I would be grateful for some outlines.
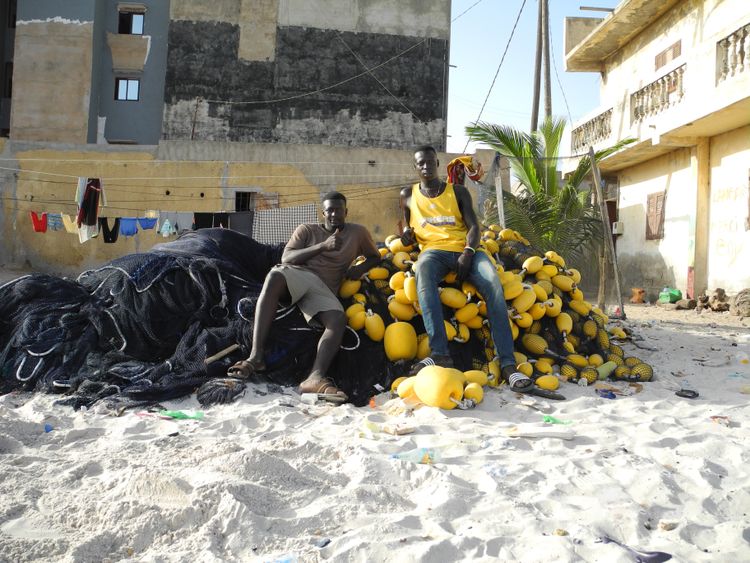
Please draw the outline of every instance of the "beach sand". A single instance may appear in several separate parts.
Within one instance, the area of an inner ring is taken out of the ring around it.
[[[400,399],[378,396],[374,407],[306,405],[292,389],[253,383],[236,403],[205,409],[200,420],[165,419],[138,410],[115,417],[94,409],[82,412],[52,405],[56,397],[13,392],[0,398],[0,561],[420,561],[629,562],[635,557],[621,545],[596,541],[606,535],[634,549],[669,552],[675,561],[750,561],[750,366],[739,362],[738,353],[750,354],[750,329],[730,314],[666,311],[658,307],[626,306],[626,326],[638,340],[623,343],[627,355],[635,355],[655,366],[655,380],[640,387],[616,382],[616,400],[599,397],[593,388],[564,383],[560,390],[569,400],[557,402],[517,395],[506,388],[487,389],[484,401],[472,410],[442,411],[431,407],[407,408]],[[432,448],[437,461],[431,465],[392,458],[416,448]],[[199,409],[195,396],[163,405],[190,414]],[[384,423],[413,427],[413,434],[393,435],[380,431]],[[696,400],[674,395],[683,386],[699,391]],[[545,415],[570,424],[544,424]]]

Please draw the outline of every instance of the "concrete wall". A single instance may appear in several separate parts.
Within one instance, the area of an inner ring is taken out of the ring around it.
[[[448,2],[365,0],[346,2],[335,0],[298,1],[294,0],[226,0],[209,3],[202,1],[172,2],[165,94],[163,137],[171,140],[188,139],[296,143],[403,148],[428,142],[440,149],[445,147],[448,44],[450,6]],[[410,48],[415,47],[372,73],[378,78],[367,75],[363,63],[370,69]],[[394,95],[388,94],[379,81]]]
[[[750,286],[750,127],[744,127],[716,137],[711,140],[710,151],[710,170],[711,178],[710,217],[711,231],[709,239],[708,259],[709,269],[709,288],[721,287],[730,293],[735,293]]]
[[[166,62],[169,3],[163,0],[142,1],[147,8],[143,36],[117,35],[118,2],[114,0],[78,0],[59,2],[45,0],[19,3],[16,43],[17,53],[14,68],[14,87],[17,93],[11,116],[11,137],[20,140],[81,143],[113,140],[155,145],[160,140]],[[118,101],[114,99],[115,76],[140,78],[140,99],[136,101]]]
[[[20,172],[0,171],[0,265],[25,266],[36,270],[71,273],[94,267],[119,256],[148,249],[163,239],[150,230],[108,245],[100,237],[80,245],[77,236],[61,232],[35,233],[29,218],[29,211],[75,213],[74,197],[77,176],[95,176],[103,179],[108,204],[100,216],[142,216],[146,210],[201,211],[234,211],[235,191],[255,191],[261,199],[277,199],[280,208],[319,202],[320,196],[329,190],[339,190],[349,198],[349,221],[364,224],[379,242],[398,230],[400,188],[416,181],[411,151],[298,145],[215,142],[164,141],[157,147],[141,147],[81,145],[55,145],[9,141],[0,145],[0,156],[9,168],[17,168]],[[444,167],[452,155],[440,155]]]
[[[63,3],[50,0],[40,0],[36,2],[19,2],[14,63],[14,95],[11,114],[11,137],[21,140],[37,140],[85,143],[88,137],[89,105],[92,75],[92,44],[95,7],[93,0],[73,0]]]
[[[564,21],[564,53],[566,54],[577,45],[583,41],[603,20],[603,18],[579,17],[567,17]]]
[[[428,0],[181,0],[171,4],[170,18],[174,20],[224,22],[240,26],[251,25],[253,21],[267,21],[272,16],[279,26],[299,26],[333,30],[449,39],[450,33],[450,2]]]
[[[367,33],[382,33],[405,36],[441,38],[448,41],[450,33],[450,2],[429,0],[279,0],[279,24],[283,26],[304,26]]]
[[[695,219],[696,183],[692,177],[690,155],[690,149],[682,149],[625,170],[620,176],[619,220],[624,223],[624,234],[617,239],[617,249],[618,265],[621,272],[623,291],[628,295],[630,286],[645,288],[652,302],[663,286],[677,287],[685,293],[687,285],[688,266],[691,262],[692,250],[689,243]],[[646,240],[646,215],[648,194],[666,191],[664,238],[659,240]]]

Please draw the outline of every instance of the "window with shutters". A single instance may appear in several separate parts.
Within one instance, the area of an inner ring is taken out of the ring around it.
[[[681,40],[679,40],[671,45],[666,49],[661,52],[655,56],[655,70],[657,70],[681,55]]]
[[[646,228],[646,240],[655,240],[664,238],[664,217],[665,211],[664,207],[665,199],[665,192],[648,194],[647,201]]]

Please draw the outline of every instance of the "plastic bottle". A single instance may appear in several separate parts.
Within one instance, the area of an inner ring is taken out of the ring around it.
[[[432,464],[440,461],[442,457],[440,450],[436,448],[417,448],[403,452],[399,452],[391,455],[391,458],[422,464]]]

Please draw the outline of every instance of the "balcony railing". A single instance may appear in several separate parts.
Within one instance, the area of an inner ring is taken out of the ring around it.
[[[592,146],[598,142],[608,138],[611,134],[612,108],[600,114],[576,128],[572,130],[571,149],[574,154],[584,151],[587,147]]]
[[[746,24],[725,38],[717,42],[716,48],[717,56],[717,83],[743,72],[750,72],[750,24]]]
[[[648,117],[655,115],[679,103],[684,97],[683,79],[687,64],[684,64],[630,95],[631,123],[637,123]]]

